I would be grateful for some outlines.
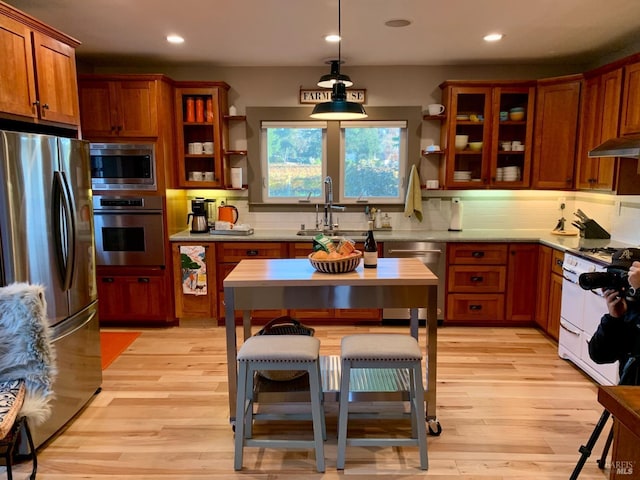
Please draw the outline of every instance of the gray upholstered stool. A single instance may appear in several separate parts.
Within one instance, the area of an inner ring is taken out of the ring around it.
[[[243,462],[243,450],[244,446],[275,448],[315,448],[317,471],[324,472],[325,468],[323,440],[327,438],[322,398],[322,391],[319,362],[319,340],[311,336],[295,335],[266,335],[249,337],[240,349],[237,356],[239,367],[235,435],[235,470],[241,470]],[[255,415],[253,409],[254,373],[260,370],[282,370],[286,371],[303,370],[307,372],[309,378],[311,415],[285,414],[275,416],[279,419],[292,419],[311,418],[313,423],[314,440],[251,439],[253,418],[267,418],[272,416]]]
[[[341,376],[338,431],[337,468],[344,469],[345,462],[346,446],[418,446],[419,450],[421,470],[428,469],[424,400],[424,390],[421,365],[422,354],[416,339],[408,335],[396,334],[357,334],[344,337],[341,343]],[[349,413],[351,372],[353,368],[364,369],[407,369],[409,373],[409,396],[412,433],[411,438],[348,438],[347,432]]]

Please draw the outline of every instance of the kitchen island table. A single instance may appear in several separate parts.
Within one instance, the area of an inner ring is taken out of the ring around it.
[[[234,311],[243,311],[244,338],[251,336],[251,324],[250,311],[254,309],[355,308],[410,308],[410,334],[418,339],[418,307],[427,308],[426,363],[426,416],[431,434],[440,434],[441,428],[436,417],[437,300],[437,290],[438,278],[417,258],[379,258],[377,268],[365,268],[361,265],[351,272],[338,274],[329,274],[317,272],[307,259],[257,259],[241,260],[224,280],[225,315],[229,392],[229,407],[231,423],[235,423],[235,414],[237,383],[237,343]],[[323,375],[323,387],[326,392],[333,391],[339,383],[339,375]],[[325,369],[339,369],[339,360],[328,361],[324,357],[321,362]]]

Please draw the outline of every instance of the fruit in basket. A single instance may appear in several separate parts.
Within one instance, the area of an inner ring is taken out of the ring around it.
[[[323,250],[319,250],[315,252],[314,252],[312,256],[314,259],[319,260],[324,260],[328,259],[329,254],[325,251]]]

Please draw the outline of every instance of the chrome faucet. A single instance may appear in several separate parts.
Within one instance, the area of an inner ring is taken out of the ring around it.
[[[344,211],[345,207],[341,206],[333,205],[333,189],[332,178],[329,176],[327,176],[324,181],[325,193],[324,216],[324,226],[328,228],[331,232],[337,225],[334,225],[333,220],[333,216],[332,214],[334,209],[337,210]]]

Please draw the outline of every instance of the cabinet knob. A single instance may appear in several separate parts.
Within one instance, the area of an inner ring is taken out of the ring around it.
[[[151,280],[147,277],[139,277],[138,280],[139,283],[149,283],[150,281]]]
[[[103,283],[112,283],[114,282],[114,278],[110,277],[103,277],[102,280]]]
[[[42,105],[42,108],[46,110],[48,110],[50,108],[48,104],[46,103]]]
[[[257,256],[259,254],[258,250],[247,250],[246,253],[247,256]]]
[[[32,105],[35,106],[39,106],[40,104],[39,100],[37,100],[33,102]]]
[[[483,251],[476,251],[472,252],[472,257],[475,258],[483,258],[485,254],[485,252]]]
[[[469,310],[474,311],[478,311],[482,309],[482,305],[475,304],[471,304],[470,306],[469,304]]]
[[[483,282],[484,279],[483,276],[471,276],[470,279],[471,282]]]

